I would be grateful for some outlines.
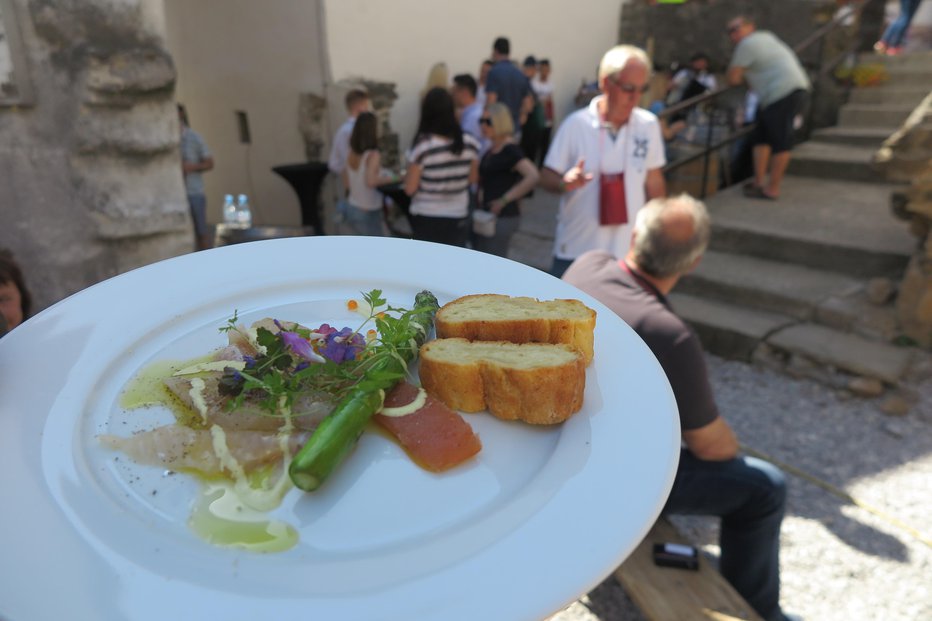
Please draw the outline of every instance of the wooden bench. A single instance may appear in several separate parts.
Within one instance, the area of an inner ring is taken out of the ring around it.
[[[652,621],[732,621],[739,620],[764,621],[707,560],[700,555],[698,571],[656,566],[653,561],[652,548],[654,543],[688,543],[669,521],[661,517],[654,525],[642,542],[629,557],[615,572],[615,576],[627,593],[645,616]]]

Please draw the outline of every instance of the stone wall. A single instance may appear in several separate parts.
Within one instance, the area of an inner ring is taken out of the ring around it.
[[[894,199],[894,212],[909,223],[910,231],[917,237],[917,248],[905,272],[896,301],[897,316],[904,334],[926,348],[932,348],[932,92],[914,111],[900,129],[886,141],[875,157],[875,164],[891,180],[909,183],[908,190]]]
[[[163,45],[160,20],[161,0],[12,0],[26,60],[17,70],[27,75],[33,91],[32,104],[0,107],[0,246],[12,249],[23,268],[38,311],[70,294],[116,274],[191,250],[193,238],[180,169],[178,150],[179,131],[173,96],[175,69]]]

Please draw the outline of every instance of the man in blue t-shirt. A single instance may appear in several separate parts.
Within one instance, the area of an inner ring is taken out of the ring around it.
[[[510,41],[504,37],[500,37],[494,40],[492,58],[494,63],[488,75],[486,83],[486,105],[498,102],[504,103],[510,109],[516,130],[522,126],[526,117],[533,105],[533,97],[530,82],[523,72],[510,59]],[[520,131],[516,131],[515,139],[520,139]]]

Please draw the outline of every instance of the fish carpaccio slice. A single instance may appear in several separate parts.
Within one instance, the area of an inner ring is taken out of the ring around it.
[[[105,446],[122,451],[138,463],[158,466],[170,469],[193,469],[208,475],[218,475],[223,473],[220,458],[215,454],[211,430],[197,430],[173,424],[138,433],[128,437],[120,437],[112,435],[101,435],[98,440]],[[260,466],[281,460],[283,456],[281,442],[278,434],[258,431],[235,430],[225,432],[226,443],[231,456],[248,472]],[[306,440],[309,433],[292,433],[288,439],[289,451],[293,454]]]
[[[207,410],[207,420],[204,425],[216,424],[227,430],[243,430],[275,432],[282,426],[283,418],[279,416],[271,416],[261,408],[256,400],[247,398],[237,410],[231,412],[226,409],[228,399],[219,394],[219,385],[220,373],[207,373],[202,375],[204,386],[202,397]],[[294,425],[298,430],[314,430],[332,409],[333,405],[332,400],[319,395],[303,394],[297,397],[292,407]],[[168,377],[162,381],[171,393],[197,417],[198,412],[191,395],[191,380],[187,377]]]
[[[378,413],[373,419],[395,437],[412,459],[427,470],[438,472],[447,470],[469,459],[481,450],[481,443],[470,426],[459,414],[428,394],[424,405],[413,413],[402,416],[388,416]],[[384,407],[400,407],[411,403],[418,396],[419,388],[407,382],[401,382],[387,394]]]

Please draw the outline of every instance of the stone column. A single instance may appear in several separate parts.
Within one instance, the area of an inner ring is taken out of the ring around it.
[[[175,70],[163,42],[162,5],[161,0],[7,0],[3,25],[19,30],[25,61],[14,69],[31,84],[32,103],[0,106],[0,244],[11,249],[22,266],[38,310],[70,294],[116,274],[193,249],[193,235],[181,174],[178,121],[173,96]]]
[[[875,163],[891,180],[909,182],[906,193],[894,199],[894,212],[909,223],[910,230],[917,238],[917,249],[907,268],[900,286],[896,304],[897,317],[904,334],[926,348],[932,348],[932,92],[914,111],[900,129],[886,141],[875,157]]]

